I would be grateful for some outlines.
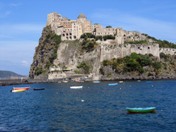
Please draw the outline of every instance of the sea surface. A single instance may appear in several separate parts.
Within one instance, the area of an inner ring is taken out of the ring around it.
[[[116,83],[116,81],[95,83],[92,82],[76,83],[71,82],[67,83],[43,83],[24,85],[17,85],[20,86],[28,86],[32,87],[28,91],[19,93],[13,93],[9,91],[14,87],[12,86],[0,86],[0,132],[176,132],[176,80],[162,80],[158,81],[126,81],[115,86],[108,86],[109,83]],[[156,107],[156,113],[152,114],[128,114],[125,107]],[[75,86],[77,85],[82,85],[83,89],[70,89],[70,86]],[[33,88],[45,88],[45,90],[34,91]]]

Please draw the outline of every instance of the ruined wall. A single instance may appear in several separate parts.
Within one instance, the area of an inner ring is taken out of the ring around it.
[[[134,52],[136,53],[145,55],[146,54],[153,54],[151,55],[155,56],[159,58],[160,57],[159,54],[160,56],[159,45],[157,44],[119,44],[114,41],[108,41],[110,42],[106,41],[108,42],[102,42],[101,45],[101,55],[100,60],[101,62],[105,60],[110,60],[114,58],[122,58],[129,55]]]
[[[176,49],[170,48],[160,48],[159,52],[162,53],[172,55],[176,55]]]
[[[131,44],[131,53],[135,52],[136,53],[145,55],[146,54],[153,54],[151,55],[155,56],[159,58],[160,53],[159,50],[159,45],[157,44],[143,44],[139,45],[139,44],[134,45],[136,44]]]

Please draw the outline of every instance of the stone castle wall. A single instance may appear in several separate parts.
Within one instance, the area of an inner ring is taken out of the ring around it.
[[[101,62],[105,60],[110,60],[114,58],[122,58],[126,56],[130,55],[130,54],[135,52],[136,53],[145,55],[146,54],[152,54],[154,56],[159,58],[160,56],[160,52],[159,45],[157,44],[145,44],[141,45],[137,44],[119,44],[115,42],[113,44],[113,41],[108,41],[110,42],[106,41],[108,42],[102,42],[101,45],[101,55],[100,60]]]
[[[159,52],[162,53],[172,55],[176,55],[176,49],[170,48],[160,48]]]

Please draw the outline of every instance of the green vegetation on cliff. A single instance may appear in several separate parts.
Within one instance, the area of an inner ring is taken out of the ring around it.
[[[30,77],[33,78],[42,74],[44,76],[42,77],[47,77],[47,76],[49,69],[50,66],[53,65],[53,61],[57,58],[57,50],[59,45],[61,41],[61,37],[57,35],[53,32],[49,26],[43,29],[42,36],[39,41],[39,44],[36,50],[32,65],[31,64]]]
[[[115,38],[115,36],[111,35],[97,36],[96,36],[91,33],[86,33],[82,35],[81,34],[81,38],[85,40],[89,39],[96,40],[102,40],[106,41],[106,40],[110,39],[114,40]]]
[[[133,53],[129,56],[127,56],[123,58],[108,60],[103,61],[100,70],[100,72],[103,76],[105,78],[116,79],[114,78],[120,77],[132,79],[133,78],[139,78],[143,79],[152,78],[150,79],[157,78],[170,78],[175,77],[176,71],[176,56],[166,55],[163,53],[160,54],[160,59],[157,58],[151,55],[144,55]]]
[[[176,44],[169,42],[166,40],[161,40],[157,39],[154,37],[152,37],[147,34],[142,34],[144,35],[149,39],[151,39],[155,41],[157,43],[158,43],[160,48],[176,48]]]
[[[141,73],[145,72],[144,71],[144,67],[148,66],[152,67],[157,70],[161,69],[160,68],[159,65],[158,67],[154,65],[157,65],[156,63],[160,64],[160,62],[157,62],[157,59],[151,55],[144,55],[133,53],[129,56],[127,56],[123,58],[108,60],[103,61],[103,66],[111,66],[113,70],[117,73],[122,73],[135,71]]]
[[[86,63],[87,62],[83,62],[81,63],[76,67],[79,69],[79,73],[88,74],[90,73],[91,68],[90,64]]]

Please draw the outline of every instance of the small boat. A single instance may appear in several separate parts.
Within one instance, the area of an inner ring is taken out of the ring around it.
[[[126,108],[128,112],[129,113],[133,114],[137,114],[140,113],[138,114],[151,113],[155,113],[156,111],[156,107],[147,107],[143,108]]]
[[[98,80],[94,80],[93,83],[100,83],[100,81]]]
[[[11,92],[24,92],[28,90],[22,89],[12,89]]]
[[[45,90],[45,88],[33,88],[33,90]]]
[[[123,83],[125,81],[119,81],[119,83]]]
[[[12,87],[14,88],[10,91],[13,92],[23,92],[29,90],[30,87]]]
[[[82,86],[70,86],[70,89],[82,89],[84,87]]]
[[[119,84],[117,83],[112,83],[108,84],[108,86],[115,86]]]
[[[64,80],[61,82],[65,83],[68,83],[68,80]]]
[[[13,87],[13,90],[29,90],[30,87]]]

